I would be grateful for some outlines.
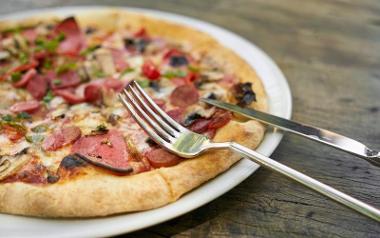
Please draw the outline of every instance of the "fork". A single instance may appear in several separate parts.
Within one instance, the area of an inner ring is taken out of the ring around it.
[[[207,136],[192,132],[178,123],[166,114],[144,91],[135,81],[131,81],[118,96],[121,101],[125,106],[135,120],[152,139],[167,150],[181,157],[192,158],[210,149],[231,149],[239,153],[253,161],[267,168],[271,169],[316,191],[379,222],[380,222],[380,210],[333,188],[289,167],[246,147],[234,142],[213,142]]]

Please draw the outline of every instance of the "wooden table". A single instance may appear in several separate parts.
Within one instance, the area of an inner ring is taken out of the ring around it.
[[[107,1],[110,5],[121,5],[152,8],[190,16],[214,23],[235,32],[253,42],[269,54],[280,67],[288,79],[293,95],[293,119],[335,131],[356,138],[374,148],[380,149],[380,2],[375,0],[351,1],[335,1],[299,0],[277,1],[271,0],[251,1],[247,0],[195,1],[178,0],[164,1],[130,0]],[[126,237],[165,237],[169,236],[184,237],[244,237],[248,236],[263,237],[380,237],[380,224],[362,216],[296,183],[265,169],[261,169],[237,187],[214,201],[196,210],[171,221],[127,235]],[[380,170],[362,160],[338,151],[292,135],[286,135],[272,157],[281,162],[352,195],[375,206],[380,208]],[[1,2],[0,13],[9,13],[17,10],[77,4],[84,5],[105,2],[90,0],[83,1],[65,0],[35,1],[18,0]]]

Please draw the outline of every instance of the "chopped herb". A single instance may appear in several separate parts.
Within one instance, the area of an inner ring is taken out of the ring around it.
[[[48,59],[45,59],[43,64],[43,68],[47,69],[51,69],[52,67],[52,60]]]
[[[21,51],[19,54],[18,58],[21,64],[26,64],[29,60],[28,54],[25,54],[27,53]]]
[[[47,130],[47,126],[46,124],[42,124],[40,125],[39,125],[35,127],[34,127],[30,130],[33,132],[39,133],[48,131]]]
[[[61,33],[53,39],[49,40],[44,38],[37,38],[35,41],[36,46],[37,46],[36,50],[39,51],[47,50],[49,52],[54,53],[58,47],[60,42],[64,40],[65,38],[64,34],[62,33]]]
[[[97,126],[96,129],[91,131],[91,134],[94,135],[104,134],[108,132],[108,128],[103,124],[101,124]]]
[[[98,131],[108,131],[107,127],[103,124],[101,124],[97,126],[96,129]]]
[[[97,49],[101,47],[100,45],[94,45],[96,46],[91,46],[81,51],[80,54],[81,56],[85,56],[93,52]]]
[[[95,71],[94,72],[94,76],[98,78],[100,78],[105,77],[105,73],[103,71],[99,70]]]
[[[17,114],[16,118],[19,119],[30,119],[31,117],[31,115],[26,112],[19,112],[21,113]]]
[[[124,69],[121,73],[121,75],[125,75],[126,74],[134,71],[134,69],[132,68],[128,68]]]
[[[55,85],[59,85],[63,82],[59,79],[55,79],[51,82]]]
[[[51,90],[49,90],[45,96],[43,98],[43,102],[45,103],[49,103],[54,97],[54,96]]]
[[[195,73],[199,72],[201,70],[199,68],[191,65],[188,65],[188,70]]]
[[[150,81],[145,79],[139,79],[141,80],[136,80],[137,83],[143,88],[149,87],[150,83]]]
[[[56,68],[56,72],[57,74],[61,74],[67,72],[71,70],[75,70],[77,66],[78,65],[74,62],[68,62],[60,65]]]
[[[175,71],[168,71],[163,74],[163,76],[170,79],[175,78],[181,78],[186,76],[188,74],[184,71],[179,70]]]
[[[21,72],[13,72],[11,75],[11,80],[13,83],[18,82],[21,78],[22,75]]]
[[[14,120],[15,119],[11,116],[13,115],[8,115],[10,114],[2,116],[2,120],[8,122],[10,122]]]
[[[64,32],[63,34],[62,32],[60,33],[59,34],[55,39],[56,40],[60,42],[62,42],[65,38]]]
[[[33,143],[39,143],[43,141],[44,140],[44,136],[39,134],[35,134],[33,135],[25,136],[25,138],[28,142]]]

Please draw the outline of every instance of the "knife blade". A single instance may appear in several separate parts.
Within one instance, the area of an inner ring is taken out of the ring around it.
[[[292,121],[287,119],[249,108],[244,108],[228,103],[212,99],[202,98],[201,101],[220,108],[242,115],[248,118],[257,120],[263,123],[295,134],[330,146],[352,154],[364,159],[376,166],[380,167],[380,152],[370,149],[362,143],[355,140],[328,130]]]

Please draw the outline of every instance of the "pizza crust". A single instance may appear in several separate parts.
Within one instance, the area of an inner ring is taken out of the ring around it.
[[[103,216],[120,213],[152,209],[163,206],[176,200],[184,194],[195,188],[226,170],[242,157],[228,150],[214,150],[192,159],[188,159],[173,167],[163,168],[131,176],[117,176],[109,174],[96,173],[86,176],[56,184],[40,185],[27,184],[19,182],[0,184],[0,211],[4,213],[46,217],[88,217]],[[76,16],[82,26],[95,26],[111,31],[127,26],[137,29],[144,26],[150,34],[177,41],[181,43],[188,41],[194,51],[206,53],[227,71],[233,73],[243,82],[252,82],[258,101],[250,105],[259,110],[267,111],[267,102],[264,87],[253,69],[243,60],[230,50],[219,44],[215,39],[204,33],[188,27],[129,12],[123,10],[112,9],[108,10],[99,10]],[[215,141],[235,141],[251,148],[257,148],[264,135],[265,129],[263,125],[255,121],[240,122],[231,120],[227,125],[218,131],[215,137]],[[42,17],[24,20],[20,22],[0,22],[0,29],[4,29],[18,25],[31,25],[43,21],[49,22],[58,18],[50,15]]]

